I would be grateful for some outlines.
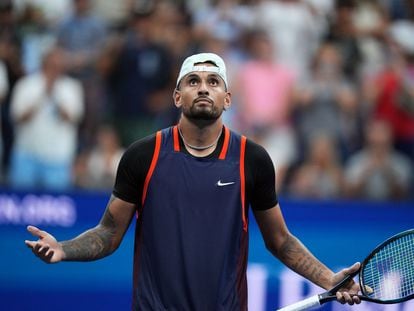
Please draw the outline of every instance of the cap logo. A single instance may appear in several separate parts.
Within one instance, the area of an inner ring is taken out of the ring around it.
[[[210,72],[219,73],[220,71],[221,70],[217,67],[213,66],[194,66],[191,71],[192,72]]]

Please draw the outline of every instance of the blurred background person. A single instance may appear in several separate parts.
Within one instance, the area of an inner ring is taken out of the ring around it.
[[[362,104],[360,91],[359,87],[351,84],[340,89],[337,94],[337,103],[338,107],[337,114],[337,132],[335,133],[336,139],[336,147],[338,151],[339,158],[342,164],[347,161],[350,156],[361,149],[363,142],[363,127],[367,117],[364,111],[364,108]]]
[[[249,0],[212,0],[206,8],[202,10],[194,10],[193,14],[194,30],[194,35],[196,40],[201,41],[205,37],[211,35],[213,28],[216,33],[214,35],[225,37],[229,44],[234,45],[244,34],[245,30],[254,27],[255,21],[255,16],[254,11],[256,7],[253,5],[255,1]]]
[[[19,37],[21,41],[21,56],[22,66],[25,74],[30,74],[40,69],[43,55],[50,47],[54,45],[56,39],[53,26],[49,24],[41,8],[33,3],[27,3],[19,9],[15,14],[15,18],[17,19],[17,29]]]
[[[75,186],[85,189],[106,190],[110,190],[114,183],[118,165],[124,150],[120,143],[119,137],[113,127],[109,125],[101,125],[96,136],[96,141],[91,150],[82,152],[78,157],[74,169],[74,182]]]
[[[8,83],[7,70],[5,64],[0,60],[0,110],[2,106],[3,106],[5,98],[7,94],[9,86]],[[0,157],[1,161],[0,163],[2,163],[3,155],[3,146],[1,134],[1,109],[0,112]],[[3,178],[4,178],[3,174],[4,174],[2,166],[0,166],[0,184],[3,184]]]
[[[355,5],[352,12],[352,20],[353,28],[357,35],[358,48],[361,54],[361,61],[358,67],[358,74],[360,79],[374,75],[379,71],[382,70],[387,61],[387,44],[386,40],[387,36],[387,30],[389,26],[389,15],[379,1],[375,0],[359,0],[353,1]]]
[[[273,46],[266,32],[256,28],[246,35],[247,53],[247,60],[240,64],[236,73],[234,91],[237,103],[238,103],[236,120],[238,129],[266,148],[270,155],[277,170],[277,187],[282,186],[285,173],[290,164],[297,158],[296,139],[291,118],[293,93],[295,88],[296,77],[293,70],[274,60]]]
[[[310,143],[312,137],[319,132],[323,131],[331,134],[334,141],[339,147],[341,139],[344,144],[348,144],[350,140],[355,139],[356,148],[358,145],[358,106],[359,102],[357,88],[353,85],[352,81],[348,80],[343,69],[341,55],[335,45],[328,41],[320,46],[314,60],[311,76],[307,82],[298,84],[295,94],[295,108],[293,113],[294,123],[299,139],[300,159],[305,156],[304,150]],[[345,145],[351,148],[352,146]]]
[[[24,15],[26,10],[29,8],[31,10],[33,9],[37,11],[39,15],[43,17],[46,24],[52,27],[56,27],[62,20],[72,13],[73,7],[72,0],[52,0],[54,1],[46,0],[12,0],[14,15],[19,16]]]
[[[413,169],[412,164],[408,157],[398,152],[393,146],[393,138],[392,129],[388,122],[380,119],[374,119],[367,124],[365,131],[365,143],[362,149],[350,157],[345,169],[346,186],[347,196],[351,198],[367,199],[372,200],[399,200],[408,198],[411,185]]]
[[[186,57],[197,52],[199,43],[198,42],[194,35],[194,18],[186,7],[185,5],[166,0],[162,0],[157,2],[154,8],[154,20],[157,22],[152,24],[152,29],[154,40],[167,49],[169,55],[172,68],[171,72],[173,77],[174,72],[178,72],[182,63]],[[171,86],[174,87],[174,78],[171,78]],[[168,93],[168,107],[170,107],[170,97]]]
[[[55,44],[57,27],[68,17],[73,13],[73,0],[57,0],[53,1],[47,0],[13,0],[13,14],[16,21],[16,28],[20,38],[22,47],[21,53],[22,61],[22,65],[26,74],[32,73],[38,70],[41,66],[42,59],[43,55],[49,48]]]
[[[344,181],[343,170],[334,140],[328,133],[321,132],[317,134],[312,138],[307,147],[306,156],[305,160],[295,170],[287,184],[287,192],[290,197],[306,199],[337,199],[342,197],[344,189]]]
[[[111,120],[120,136],[123,145],[128,145],[137,139],[144,137],[160,127],[158,116],[164,112],[166,97],[170,103],[171,95],[168,88],[171,82],[172,72],[172,67],[170,55],[164,43],[159,41],[154,32],[154,25],[158,22],[155,18],[156,8],[154,2],[147,5],[139,6],[132,12],[128,29],[121,41],[114,48],[114,56],[107,82],[110,94]]]
[[[13,92],[11,103],[11,115],[14,122],[16,136],[12,154],[9,179],[11,186],[17,189],[31,189],[68,190],[71,186],[71,174],[72,166],[77,147],[78,127],[84,112],[83,95],[82,88],[79,82],[65,75],[65,67],[64,52],[58,48],[53,48],[44,56],[43,65],[41,71],[26,76],[19,80]]]
[[[393,133],[395,147],[401,152],[410,157],[412,162],[414,159],[414,39],[414,22],[406,22],[394,23],[391,27],[389,33],[389,52],[390,56],[388,65],[370,79],[365,81],[364,94],[368,108],[371,114],[388,122],[391,126]]]
[[[17,80],[21,78],[24,74],[24,72],[21,60],[22,59],[21,40],[19,33],[19,24],[13,12],[13,5],[11,0],[10,1],[4,0],[6,1],[0,1],[0,59],[5,66],[8,83],[8,90],[2,103],[0,106],[1,112],[0,114],[1,120],[0,124],[1,128],[0,134],[2,135],[1,143],[3,152],[1,166],[4,173],[6,175],[9,168],[11,148],[12,148],[14,135],[13,130],[13,123],[10,117],[10,100],[12,91]]]
[[[93,15],[98,16],[101,18],[107,27],[107,30],[112,33],[121,33],[126,29],[130,12],[132,11],[134,4],[138,1],[132,0],[119,0],[115,1],[101,0],[91,0],[91,8]]]
[[[326,30],[327,24],[326,16],[318,14],[323,12],[314,9],[309,1],[295,0],[264,0],[257,3],[256,17],[255,21],[256,25],[267,31],[270,39],[274,48],[274,60],[283,64],[291,68],[299,79],[307,78],[309,73],[309,67],[316,51]]]
[[[92,0],[72,0],[73,6],[73,11],[56,26],[56,40],[57,44],[65,53],[65,58],[68,74],[82,83],[84,96],[85,114],[80,127],[80,138],[79,142],[81,148],[85,147],[92,142],[95,133],[100,123],[104,120],[107,107],[105,107],[106,101],[101,91],[102,87],[102,81],[97,70],[97,63],[105,47],[108,33],[107,26],[101,17],[94,14],[92,10]]]
[[[342,1],[335,1],[334,13],[329,17],[329,26],[326,34],[324,40],[331,43],[336,46],[341,54],[343,65],[344,73],[348,79],[352,80],[354,79],[358,79],[359,75],[359,69],[362,63],[363,56],[359,42],[359,38],[357,30],[353,21],[353,17],[356,5],[354,0],[346,0]]]

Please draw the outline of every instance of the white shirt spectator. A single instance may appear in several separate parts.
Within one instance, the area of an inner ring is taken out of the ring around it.
[[[83,93],[82,88],[79,82],[71,78],[63,76],[57,79],[49,96],[46,91],[46,83],[44,75],[40,73],[37,73],[23,78],[17,84],[13,94],[11,108],[11,114],[13,119],[17,120],[32,109],[37,109],[32,119],[26,122],[16,124],[16,128],[15,147],[20,149],[46,161],[58,163],[72,161],[77,147],[77,136],[78,124],[83,115],[84,108],[83,103]],[[71,122],[66,121],[58,116],[57,106],[62,107],[69,116]]]

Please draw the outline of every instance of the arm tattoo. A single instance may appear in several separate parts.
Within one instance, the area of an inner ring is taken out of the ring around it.
[[[321,284],[323,276],[326,271],[326,267],[319,262],[294,236],[289,236],[282,246],[278,254],[280,259],[293,270],[302,275],[306,277],[313,282],[317,284]]]
[[[110,254],[114,251],[113,243],[116,232],[116,224],[114,218],[109,209],[109,206],[113,199],[111,199],[100,222],[96,227],[85,232],[72,240],[62,242],[62,247],[65,254],[65,261],[90,261],[102,258]]]

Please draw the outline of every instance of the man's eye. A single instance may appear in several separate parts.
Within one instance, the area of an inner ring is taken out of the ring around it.
[[[216,79],[211,79],[210,81],[210,85],[215,86],[217,86],[219,83],[220,82]]]
[[[190,85],[197,85],[198,82],[197,79],[190,79],[189,82]]]

